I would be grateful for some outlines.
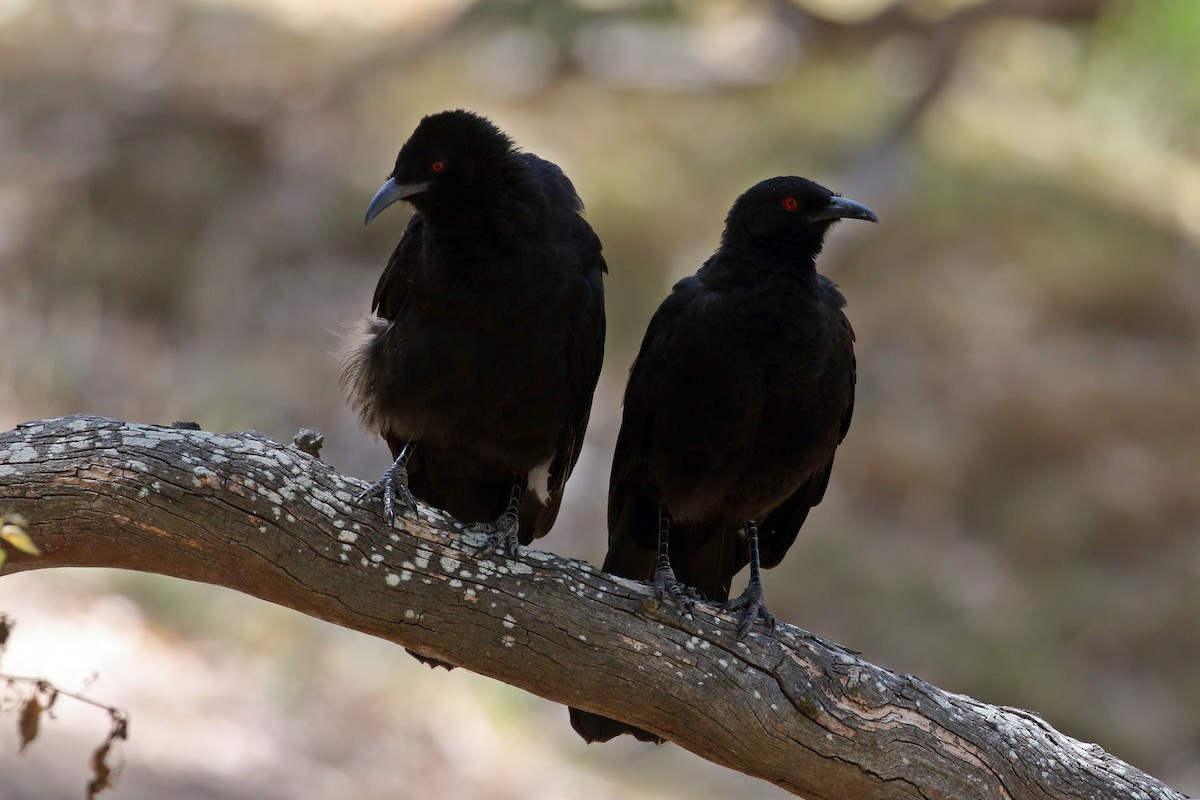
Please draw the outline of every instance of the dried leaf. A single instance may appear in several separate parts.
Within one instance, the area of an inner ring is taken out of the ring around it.
[[[0,539],[4,539],[17,549],[31,556],[40,556],[40,551],[21,526],[10,523],[0,527]]]
[[[43,708],[37,696],[34,695],[23,705],[19,716],[19,732],[21,743],[18,753],[23,752],[29,743],[37,737],[39,730],[40,718]]]
[[[112,771],[107,763],[107,759],[111,746],[111,740],[107,740],[94,750],[91,757],[91,768],[94,776],[87,786],[87,800],[92,800],[99,792],[112,787]]]
[[[114,786],[120,774],[123,764],[119,763],[114,767],[110,765],[109,758],[113,753],[112,747],[115,739],[127,739],[127,719],[122,712],[116,709],[108,709],[113,716],[114,726],[105,741],[93,751],[90,762],[93,776],[87,787],[87,799],[92,800],[99,792]]]

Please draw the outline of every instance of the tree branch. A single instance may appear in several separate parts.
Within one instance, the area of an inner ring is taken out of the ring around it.
[[[387,640],[556,701],[609,715],[662,735],[706,759],[766,780],[806,798],[1148,798],[1182,800],[1183,796],[1103,751],[1060,734],[1032,713],[984,704],[867,663],[853,653],[787,624],[771,635],[760,629],[738,644],[733,619],[699,603],[694,621],[657,607],[647,586],[605,574],[586,564],[525,548],[518,558],[470,555],[480,540],[430,508],[390,529],[375,510],[352,502],[363,485],[297,449],[252,432],[220,434],[78,416],[28,423],[0,436],[0,505],[24,514],[42,557],[11,553],[8,571],[71,566],[93,566],[140,570],[225,586]]]

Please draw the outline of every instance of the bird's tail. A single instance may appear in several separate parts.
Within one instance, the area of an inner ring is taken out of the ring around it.
[[[606,742],[622,734],[630,734],[639,740],[659,744],[663,743],[664,739],[643,729],[596,714],[573,708],[569,708],[571,727],[588,743]]]
[[[647,581],[652,579],[657,556],[654,540],[657,523],[657,508],[651,500],[638,493],[632,493],[625,498],[618,515],[610,518],[610,525],[615,526],[610,538],[610,546],[602,566],[603,572],[635,580]],[[623,734],[630,734],[639,740],[659,744],[664,741],[661,737],[635,726],[576,708],[569,708],[572,728],[588,743],[605,742]]]

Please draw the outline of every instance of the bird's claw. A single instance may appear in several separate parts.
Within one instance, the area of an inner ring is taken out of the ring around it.
[[[364,500],[377,496],[383,497],[383,515],[390,526],[395,522],[397,504],[414,516],[417,511],[416,499],[409,488],[407,471],[404,465],[394,463],[382,477],[357,496],[356,502],[361,504]]]
[[[703,592],[676,579],[674,572],[669,565],[664,569],[661,565],[655,569],[654,582],[654,590],[656,599],[660,605],[664,604],[665,598],[669,595],[677,607],[681,609],[683,614],[690,616],[695,602],[707,599]]]
[[[487,552],[493,552],[499,549],[511,558],[518,557],[520,544],[519,537],[519,519],[513,512],[504,512],[495,523],[476,523],[469,526],[466,530],[473,533],[486,533],[484,543],[473,553],[476,558]]]
[[[739,596],[723,604],[722,611],[730,612],[740,617],[736,638],[739,642],[750,632],[755,621],[760,619],[773,631],[776,627],[777,621],[774,615],[765,605],[765,597],[761,588],[756,589],[752,586],[748,586],[746,590]]]

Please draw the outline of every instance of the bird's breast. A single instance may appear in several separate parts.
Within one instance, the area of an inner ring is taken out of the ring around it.
[[[529,453],[535,464],[549,452],[567,417],[567,387],[565,337],[545,334],[546,320],[539,316],[504,315],[505,309],[491,309],[477,313],[458,313],[450,306],[433,313],[421,313],[420,307],[390,327],[391,341],[377,353],[378,411],[397,436],[461,443],[463,447]]]
[[[838,444],[841,424],[853,394],[853,351],[843,327],[814,316],[789,317],[784,309],[760,309],[756,315],[743,306],[720,314],[711,308],[701,317],[681,320],[651,379],[660,382],[661,396],[679,400],[651,410],[651,463],[673,513],[696,518],[738,510],[735,515],[773,506],[825,465]]]

